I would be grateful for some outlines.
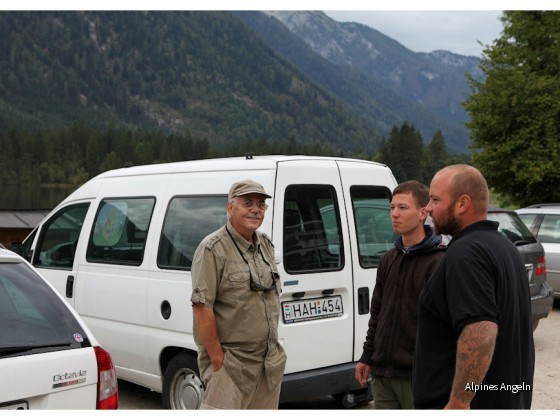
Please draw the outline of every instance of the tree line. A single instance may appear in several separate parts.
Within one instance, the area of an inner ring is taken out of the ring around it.
[[[128,166],[234,156],[279,154],[353,157],[385,163],[391,168],[399,182],[409,179],[417,179],[427,184],[436,170],[459,158],[455,156],[449,157],[442,133],[437,132],[431,142],[425,146],[421,135],[414,125],[405,122],[400,128],[395,126],[388,137],[384,139],[378,152],[372,155],[361,153],[348,154],[331,146],[318,143],[300,143],[293,137],[283,143],[260,139],[249,140],[216,147],[205,138],[195,139],[187,132],[170,133],[109,125],[102,129],[80,121],[69,126],[51,130],[30,131],[19,127],[0,132],[0,185],[68,184],[78,186],[100,173],[113,169]]]
[[[434,174],[440,169],[450,164],[459,163],[470,163],[470,157],[466,155],[449,155],[443,134],[439,129],[429,143],[425,144],[421,134],[413,124],[405,122],[399,127],[394,126],[387,139],[383,140],[378,152],[372,160],[387,164],[391,169],[398,182],[414,179],[421,181],[428,186]]]

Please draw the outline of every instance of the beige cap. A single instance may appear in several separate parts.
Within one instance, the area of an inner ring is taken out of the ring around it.
[[[255,181],[251,180],[243,180],[233,184],[229,190],[228,201],[235,197],[244,195],[249,194],[260,194],[268,198],[273,198],[268,194],[266,193],[263,186],[259,183]]]

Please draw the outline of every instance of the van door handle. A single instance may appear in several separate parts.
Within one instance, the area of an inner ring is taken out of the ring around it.
[[[360,315],[369,313],[369,306],[370,302],[369,295],[369,288],[367,287],[362,287],[358,289],[358,312]]]
[[[66,286],[66,296],[67,298],[71,298],[73,297],[73,293],[74,277],[75,276],[72,275],[68,276]]]

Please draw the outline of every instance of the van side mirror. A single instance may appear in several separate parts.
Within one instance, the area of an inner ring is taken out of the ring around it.
[[[9,244],[8,249],[16,253],[24,258],[28,261],[31,262],[31,258],[33,253],[32,249],[28,251],[26,255],[25,250],[25,248],[22,242],[13,242]]]
[[[22,256],[23,245],[22,242],[13,242],[9,244],[8,249]]]

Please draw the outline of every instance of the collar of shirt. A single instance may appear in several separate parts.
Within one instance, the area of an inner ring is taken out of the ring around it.
[[[227,228],[233,237],[237,244],[240,250],[244,253],[248,252],[253,246],[253,245],[237,232],[228,220],[227,224]],[[256,231],[253,235],[254,250],[258,250],[260,246],[260,239]]]

